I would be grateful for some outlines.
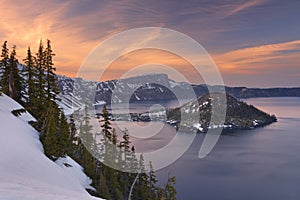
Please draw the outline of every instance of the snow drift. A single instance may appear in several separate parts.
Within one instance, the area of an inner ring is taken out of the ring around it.
[[[90,196],[83,187],[89,187],[89,178],[85,176],[80,165],[68,157],[55,163],[46,157],[43,152],[43,147],[39,139],[38,132],[28,124],[28,121],[35,120],[28,112],[24,113],[18,117],[14,116],[10,111],[23,107],[2,93],[0,97],[0,200],[30,200],[34,199],[45,200],[52,200],[56,199],[63,200],[83,200],[98,199]],[[63,163],[67,163],[73,166],[74,169],[62,167]]]

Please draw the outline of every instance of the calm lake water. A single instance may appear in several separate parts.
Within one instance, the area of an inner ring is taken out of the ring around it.
[[[198,159],[198,152],[204,138],[204,134],[198,134],[193,143],[183,156],[166,168],[156,171],[161,184],[167,179],[168,173],[176,176],[177,182],[176,187],[178,194],[178,198],[182,200],[233,200],[237,199],[248,200],[264,200],[268,199],[277,200],[293,200],[300,199],[300,102],[300,98],[257,98],[255,99],[246,99],[247,102],[271,114],[275,114],[278,118],[278,122],[262,128],[258,128],[250,130],[237,131],[227,135],[222,135],[214,149],[208,156],[203,159]],[[155,127],[162,127],[160,133],[152,137],[144,139],[140,139],[132,137],[133,142],[138,152],[143,152],[152,151],[165,145],[174,137],[175,133],[174,128],[168,125],[164,125],[158,121]],[[122,128],[126,127],[131,132],[135,132],[137,125],[147,127],[148,123],[128,122],[122,122]],[[138,105],[136,110],[141,110],[143,106]],[[174,102],[163,106],[175,105]],[[145,130],[149,130],[149,134],[154,131],[146,128]]]
[[[257,99],[248,99],[247,102],[269,113],[274,114],[278,117],[278,122],[265,127],[252,130],[240,131],[230,135],[222,135],[212,152],[205,158],[200,160],[197,156],[199,149],[203,139],[203,134],[197,136],[193,144],[187,152],[178,160],[170,166],[158,172],[158,176],[162,179],[166,179],[168,171],[178,179],[176,185],[179,199],[224,200],[233,200],[237,199],[250,200],[264,200],[268,199],[277,200],[293,200],[300,199],[300,133],[299,129],[300,121],[300,98],[259,98]]]

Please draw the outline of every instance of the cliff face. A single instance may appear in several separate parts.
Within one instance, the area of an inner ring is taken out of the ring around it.
[[[236,87],[226,87],[226,91],[230,94],[238,98],[248,98],[267,97],[300,97],[300,88],[270,88],[264,89],[256,88]]]
[[[134,77],[125,79],[108,81],[102,82],[88,81],[78,78],[74,79],[66,77],[59,76],[58,84],[61,91],[61,97],[67,99],[72,95],[76,99],[88,98],[94,102],[104,101],[109,104],[112,102],[117,103],[128,102],[128,97],[131,102],[146,101],[150,101],[171,100],[181,98],[192,98],[196,96],[201,96],[207,93],[209,88],[214,90],[220,86],[210,86],[202,84],[200,85],[192,85],[183,82],[179,83],[169,79],[166,74],[149,74],[147,75]],[[274,88],[264,89],[240,87],[225,87],[227,93],[234,97],[239,98],[273,97],[300,97],[300,88]]]
[[[147,101],[174,100],[173,99],[185,97],[189,96],[188,94],[193,91],[192,86],[186,83],[177,83],[169,79],[166,74],[149,74],[147,75],[124,79],[118,80],[114,80],[102,82],[86,81],[79,78],[74,79],[60,76],[58,82],[59,87],[61,91],[61,96],[74,96],[76,99],[89,98],[87,99],[94,98],[93,101],[99,102],[100,101],[104,101],[109,104],[112,102],[117,103],[128,102],[129,99],[130,102]],[[180,97],[176,97],[176,93],[181,95]]]

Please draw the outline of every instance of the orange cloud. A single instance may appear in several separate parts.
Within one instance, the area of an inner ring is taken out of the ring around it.
[[[286,43],[271,44],[259,46],[240,49],[220,54],[212,55],[215,61],[222,71],[226,73],[247,74],[258,74],[264,71],[278,69],[276,70],[284,69],[288,69],[285,67],[294,67],[299,66],[300,48],[300,39],[295,41],[285,42]]]
[[[230,16],[240,12],[244,10],[248,9],[252,7],[260,5],[266,2],[266,0],[251,0],[249,1],[244,2],[246,3],[239,4],[236,6],[234,6],[234,8],[228,12],[226,16]]]
[[[203,83],[203,80],[201,76],[189,62],[182,58],[176,55],[166,51],[154,49],[144,49],[142,50],[134,51],[126,54],[120,57],[112,63],[106,70],[102,80],[113,79],[117,79],[127,72],[134,68],[138,66],[144,65],[148,65],[149,67],[146,66],[142,69],[136,71],[134,75],[140,75],[146,73],[151,73],[156,72],[169,74],[170,78],[179,81],[184,81],[175,73],[173,73],[164,66],[167,66],[177,71],[181,75],[182,75],[190,82],[198,83],[201,82]]]
[[[84,17],[75,15],[68,18],[65,16],[73,2],[43,2],[41,5],[40,1],[36,0],[25,2],[21,0],[14,1],[0,0],[1,5],[5,5],[0,8],[0,44],[6,40],[8,41],[10,46],[16,44],[19,61],[21,62],[26,55],[28,45],[34,51],[36,50],[40,39],[50,39],[52,42],[52,46],[54,51],[57,56],[54,57],[55,64],[58,68],[58,73],[71,76],[75,76],[77,70],[86,56],[100,41],[119,30],[118,27],[109,31],[105,31],[105,27],[101,27],[103,31],[99,31],[99,34],[93,36],[93,38],[86,36],[89,32],[85,30],[86,26],[81,25],[89,25],[89,23],[95,23],[95,19],[98,19],[96,23],[105,23],[112,20],[114,16],[110,16],[106,18],[97,17],[98,13],[96,12],[84,14]]]

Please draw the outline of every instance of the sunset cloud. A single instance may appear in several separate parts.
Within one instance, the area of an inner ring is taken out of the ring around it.
[[[197,41],[211,54],[223,73],[228,83],[252,85],[252,81],[242,82],[247,79],[246,75],[255,75],[263,80],[263,76],[276,76],[281,75],[289,79],[285,85],[297,85],[295,74],[299,74],[299,42],[300,28],[298,19],[300,2],[295,0],[288,3],[277,0],[204,1],[194,0],[183,1],[179,0],[169,1],[154,0],[150,1],[129,0],[119,1],[97,0],[68,0],[64,1],[56,0],[49,1],[29,0],[0,0],[1,5],[0,12],[0,42],[8,41],[10,46],[16,44],[19,62],[25,57],[27,47],[31,46],[35,50],[40,39],[50,39],[56,56],[54,60],[58,73],[74,77],[84,60],[94,48],[106,39],[117,33],[134,28],[147,27],[161,27],[173,29],[188,35]],[[140,57],[129,54],[131,58],[125,56],[113,65],[115,69],[119,67],[123,69],[137,63],[147,62],[147,58],[154,59],[158,62],[167,63],[177,68],[193,74],[187,64],[171,56],[164,55],[160,57],[161,53],[151,51]],[[107,48],[102,54],[109,53],[118,47],[118,43]],[[269,85],[277,85],[276,81],[271,80]],[[148,36],[145,41],[154,39]],[[113,78],[112,74],[106,78]],[[256,79],[257,85],[260,82]],[[151,36],[155,38],[155,33]]]
[[[285,63],[286,67],[293,65],[300,65],[299,61],[300,55],[300,39],[295,41],[285,42],[283,43],[271,44],[259,46],[240,49],[213,56],[220,67],[225,71],[229,71],[239,73],[239,72],[243,73],[248,71],[254,73],[261,73],[259,72],[268,68],[272,68],[276,67],[276,65],[280,64]]]
[[[246,83],[252,82],[254,84],[253,80],[255,79],[259,84],[267,85],[268,82],[278,82],[278,86],[285,85],[289,82],[293,82],[295,86],[299,82],[298,78],[300,66],[300,40],[296,40],[294,41],[274,44],[270,44],[246,48],[235,50],[220,54],[212,55],[215,61],[226,79],[231,81],[235,79],[239,81],[243,81]]]
[[[250,8],[256,6],[261,5],[267,1],[265,0],[249,0],[251,1],[247,1],[240,3],[236,4],[238,5],[233,6],[233,9],[228,12],[226,16],[230,16],[238,13],[242,11]]]
[[[135,71],[135,75],[140,75],[144,73],[159,72],[163,73],[168,71],[157,65],[162,65],[170,67],[177,71],[187,79],[191,82],[195,82],[199,83],[204,81],[201,76],[189,62],[182,58],[169,52],[160,50],[150,49],[146,49],[132,52],[123,56],[116,60],[107,68],[105,77],[109,77],[109,79],[117,79],[125,73],[133,69],[137,66],[145,65],[152,66],[150,67]],[[180,78],[174,74],[169,74],[172,79],[180,81]]]

